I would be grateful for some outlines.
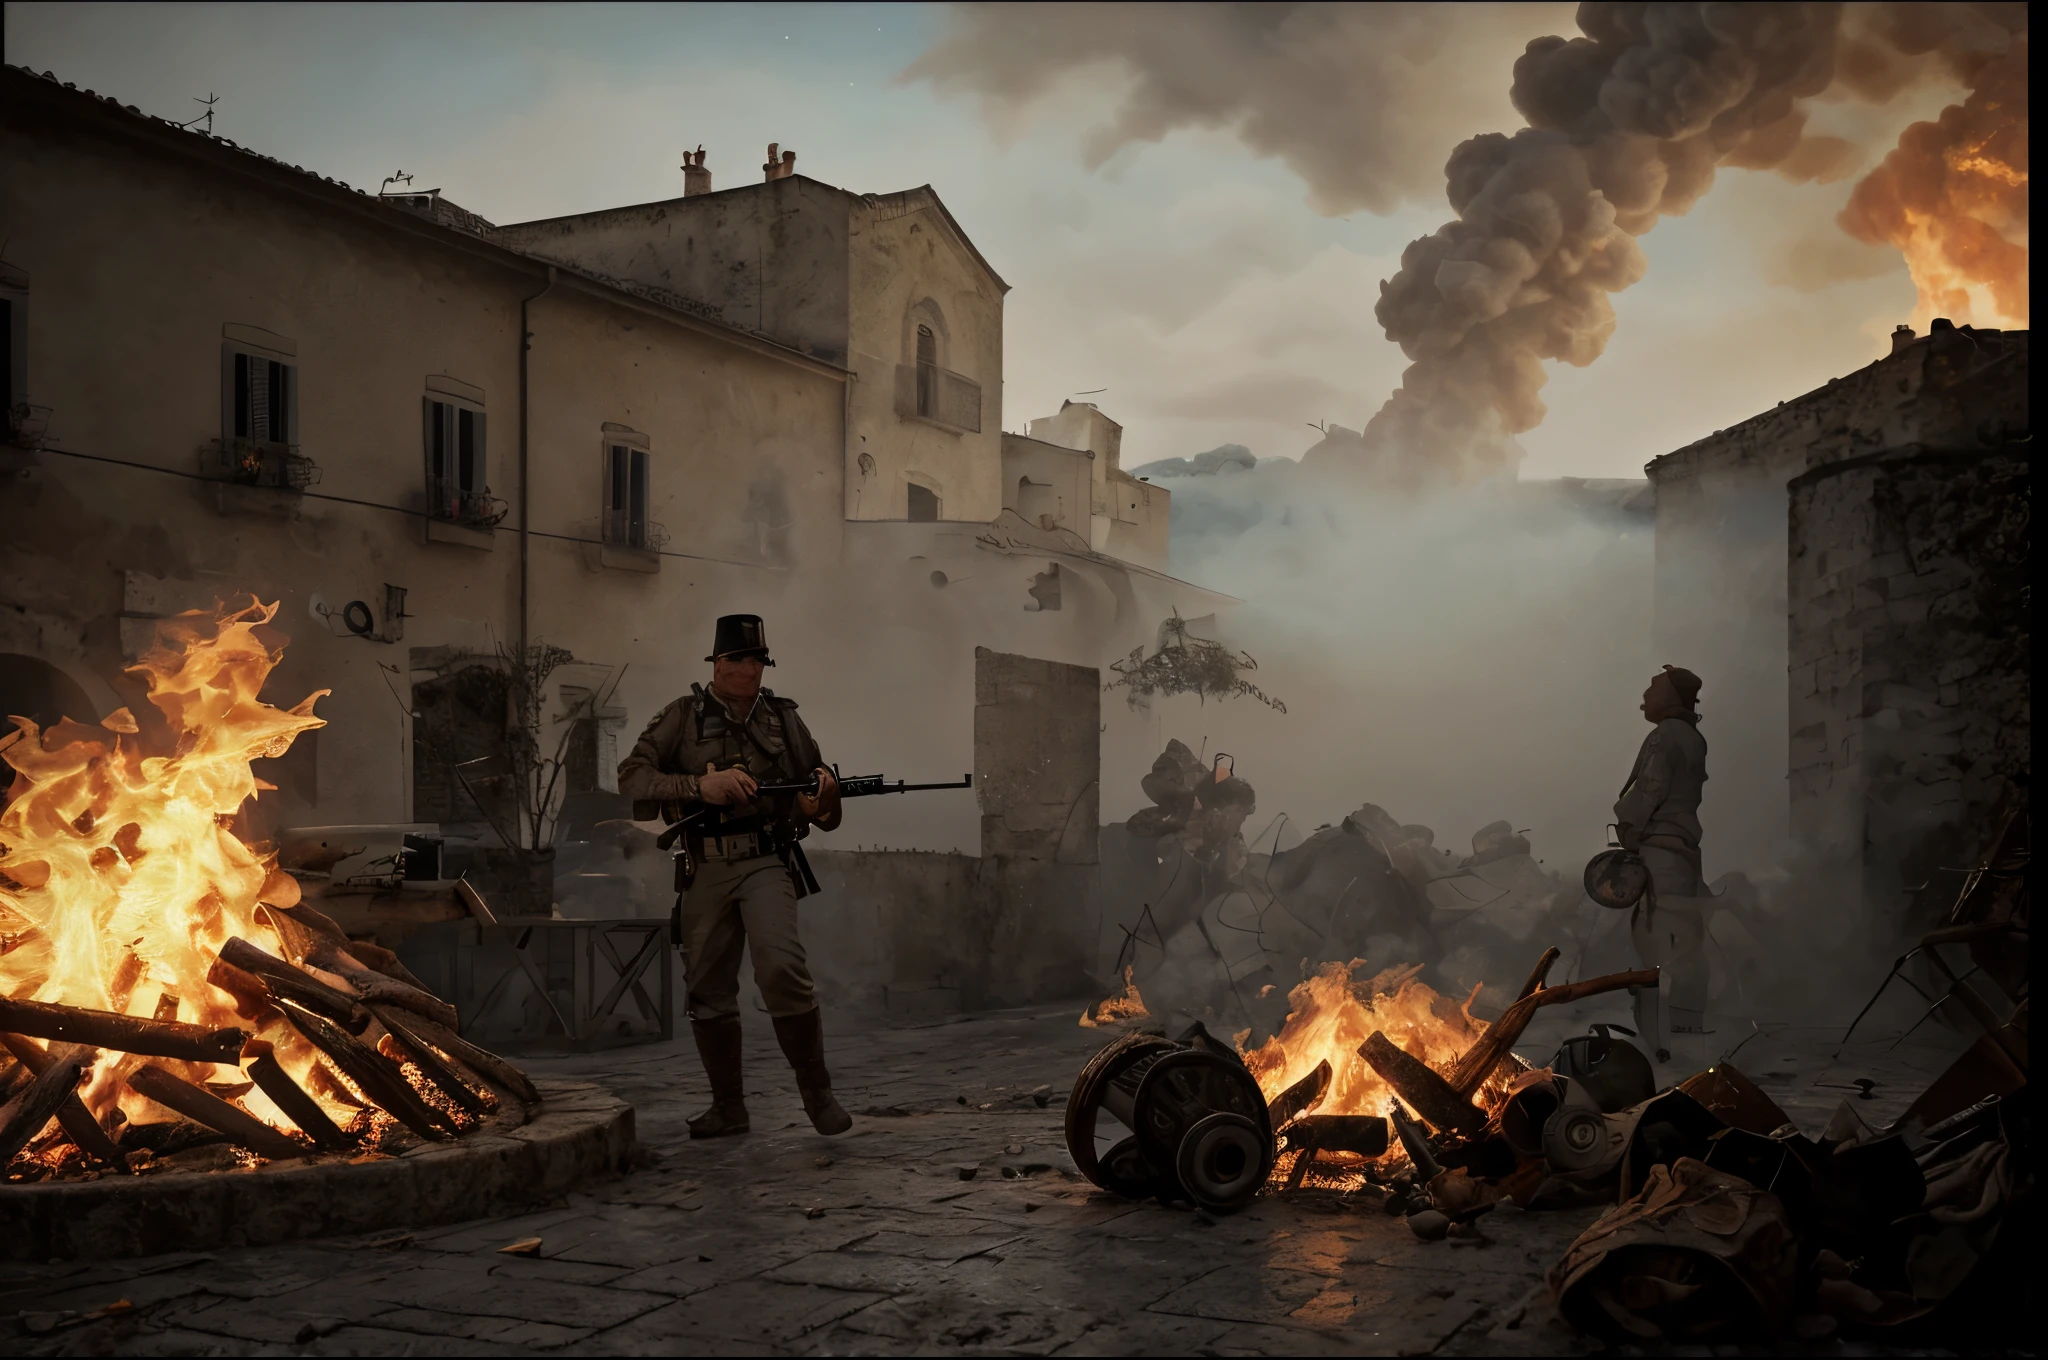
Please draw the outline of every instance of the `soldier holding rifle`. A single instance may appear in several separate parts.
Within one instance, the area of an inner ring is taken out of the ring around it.
[[[730,614],[717,620],[709,692],[696,685],[653,718],[619,768],[619,790],[629,797],[674,808],[702,804],[704,812],[688,824],[678,912],[686,958],[687,1012],[714,1100],[710,1110],[688,1122],[693,1139],[746,1133],[750,1124],[744,1100],[738,978],[742,949],[750,946],[756,980],[814,1129],[827,1135],[845,1132],[853,1120],[833,1096],[824,1057],[821,1017],[798,928],[797,903],[809,878],[798,844],[813,825],[828,832],[840,824],[840,787],[792,702],[762,687],[763,667],[773,666],[760,617]],[[762,785],[809,784],[815,778],[815,792],[760,792]]]

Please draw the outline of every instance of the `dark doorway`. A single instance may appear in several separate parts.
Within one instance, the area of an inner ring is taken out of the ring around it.
[[[939,497],[930,489],[912,482],[908,486],[907,519],[916,522],[938,521],[940,506]]]

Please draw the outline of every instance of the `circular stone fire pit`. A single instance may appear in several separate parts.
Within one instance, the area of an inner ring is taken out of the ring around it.
[[[543,1102],[529,1112],[509,1098],[476,1130],[456,1141],[419,1145],[397,1155],[345,1153],[269,1162],[246,1168],[165,1169],[147,1174],[0,1186],[0,1261],[126,1257],[226,1246],[253,1246],[309,1237],[455,1222],[544,1203],[579,1185],[622,1172],[635,1146],[633,1108],[593,1083],[539,1083]]]

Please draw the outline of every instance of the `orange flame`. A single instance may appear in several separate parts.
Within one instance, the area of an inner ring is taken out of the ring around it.
[[[1396,1094],[1358,1053],[1359,1047],[1377,1030],[1415,1057],[1446,1073],[1487,1028],[1466,1009],[1450,1000],[1414,978],[1420,966],[1384,970],[1361,984],[1351,980],[1365,960],[1355,959],[1350,963],[1329,963],[1290,992],[1291,1014],[1280,1032],[1243,1056],[1269,1102],[1327,1060],[1332,1068],[1331,1084],[1315,1111],[1324,1114],[1385,1115]],[[1479,1093],[1480,1104],[1497,1092],[1497,1079]]]
[[[16,772],[0,822],[0,927],[12,945],[0,958],[0,995],[152,1016],[165,998],[176,998],[176,1019],[221,1027],[240,1023],[231,998],[205,981],[220,948],[232,934],[260,941],[258,902],[296,903],[296,884],[275,870],[273,856],[245,844],[231,829],[232,817],[266,785],[251,773],[251,760],[282,755],[298,733],[325,725],[311,710],[321,691],[286,710],[258,698],[286,639],[269,625],[278,606],[254,603],[213,617],[195,611],[163,624],[160,642],[129,672],[142,677],[166,730],[146,754],[141,726],[125,707],[90,725],[65,717],[46,731],[18,716],[0,756]],[[118,1102],[135,1115],[152,1108],[118,1081],[140,1060],[103,1052],[83,1096],[99,1112]],[[256,1091],[243,1098],[250,1111],[288,1128],[291,1123]],[[201,1064],[169,1064],[195,1081],[240,1074]],[[302,1050],[289,1065],[302,1069],[311,1057]]]
[[[1133,968],[1127,966],[1124,970],[1125,991],[1120,995],[1106,999],[1085,1010],[1079,1020],[1080,1027],[1091,1028],[1119,1021],[1146,1017],[1150,1014],[1132,978]]]
[[[1946,108],[1937,121],[1913,123],[1878,168],[1858,184],[1839,220],[1848,233],[1873,244],[1889,243],[1902,251],[1919,293],[1914,322],[1921,330],[1936,315],[1968,322],[1980,309],[1988,319],[2025,327],[2029,319],[2027,34],[2013,34],[2011,50],[1967,73],[1972,90],[1963,103]]]

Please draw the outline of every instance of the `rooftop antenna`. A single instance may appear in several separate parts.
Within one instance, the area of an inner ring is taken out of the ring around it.
[[[217,94],[210,92],[206,98],[193,97],[194,102],[201,103],[204,107],[204,113],[179,126],[190,129],[203,121],[205,125],[201,131],[207,135],[212,135],[212,125],[214,106],[220,101]]]
[[[1072,395],[1091,395],[1100,394],[1110,389],[1105,388],[1103,389],[1095,389],[1084,392],[1078,392]]]
[[[379,192],[380,196],[390,191],[390,186],[396,183],[404,183],[409,189],[414,177],[401,169],[392,176],[385,178]]]

